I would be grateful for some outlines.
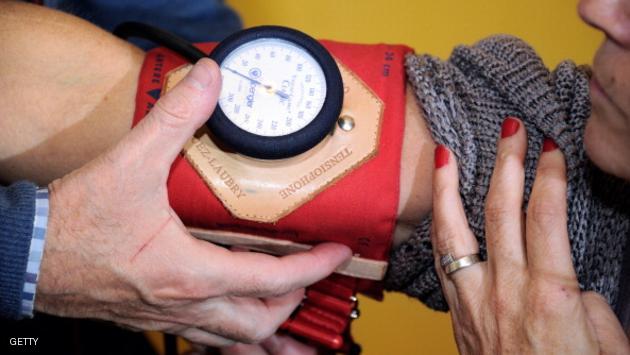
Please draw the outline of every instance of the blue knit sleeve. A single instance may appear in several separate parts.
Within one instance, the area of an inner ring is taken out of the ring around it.
[[[28,182],[18,182],[6,187],[0,186],[0,318],[19,319],[22,315],[22,295],[32,235],[35,212],[36,186]]]

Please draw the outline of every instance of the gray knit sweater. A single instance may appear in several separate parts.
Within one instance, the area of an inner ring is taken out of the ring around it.
[[[460,170],[460,191],[470,227],[480,243],[481,253],[485,259],[486,246],[484,234],[484,203],[495,160],[496,146],[502,121],[509,115],[523,119],[528,135],[525,200],[529,197],[544,136],[555,139],[566,157],[568,177],[568,224],[574,262],[581,287],[586,290],[594,290],[605,296],[613,306],[617,302],[621,278],[630,276],[621,274],[623,256],[630,229],[630,187],[625,183],[604,174],[591,164],[585,156],[582,138],[586,120],[590,114],[587,70],[568,62],[561,63],[553,72],[549,72],[535,52],[521,40],[508,36],[496,36],[484,40],[473,46],[458,46],[446,62],[427,55],[408,55],[406,63],[408,76],[423,110],[435,141],[448,146],[457,157]],[[434,267],[430,239],[431,217],[427,217],[418,226],[409,240],[392,251],[390,267],[386,283],[388,289],[402,291],[421,300],[432,308],[445,311],[448,307],[443,297]]]

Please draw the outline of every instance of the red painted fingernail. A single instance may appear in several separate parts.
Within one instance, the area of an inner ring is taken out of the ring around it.
[[[549,138],[545,138],[543,143],[543,147],[542,151],[544,152],[548,152],[556,150],[558,147],[558,146],[553,140]]]
[[[438,169],[442,167],[448,163],[449,159],[449,153],[448,149],[444,146],[443,145],[439,145],[435,148],[434,157],[435,169]]]
[[[502,125],[501,134],[501,138],[505,138],[509,137],[513,135],[518,131],[520,124],[518,120],[512,117],[507,117],[504,121]]]

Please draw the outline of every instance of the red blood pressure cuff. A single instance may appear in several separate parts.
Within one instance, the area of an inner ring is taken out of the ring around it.
[[[405,106],[405,85],[404,56],[411,50],[406,46],[346,44],[328,41],[321,41],[331,54],[365,84],[384,104],[376,153],[366,162],[340,178],[293,211],[273,223],[264,223],[236,218],[208,186],[187,159],[180,155],[173,164],[168,182],[169,199],[172,207],[187,226],[213,230],[247,233],[305,244],[315,244],[327,241],[343,243],[363,258],[384,261],[388,258],[398,210],[401,150],[403,138]],[[308,289],[308,297],[303,306],[283,327],[293,332],[337,350],[345,345],[343,335],[347,335],[350,316],[356,314],[356,292],[361,292],[376,298],[381,298],[381,286],[377,282],[338,275],[334,275]],[[182,57],[165,48],[156,48],[147,53],[140,76],[136,100],[134,126],[147,114],[159,97],[168,73],[186,63]],[[197,46],[208,53],[216,44],[208,43]]]

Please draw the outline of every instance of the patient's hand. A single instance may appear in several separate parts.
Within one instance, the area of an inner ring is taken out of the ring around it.
[[[169,205],[166,184],[171,164],[185,143],[214,110],[220,87],[220,73],[215,63],[208,59],[201,59],[185,79],[159,101],[144,120],[111,149],[77,170],[50,185],[50,210],[47,239],[37,289],[36,310],[63,316],[106,319],[134,329],[157,330],[180,335],[194,342],[210,345],[226,346],[235,342],[257,342],[269,337],[303,299],[303,288],[325,277],[350,256],[350,250],[345,246],[329,244],[320,245],[307,252],[279,258],[257,253],[232,252],[192,237]]]

